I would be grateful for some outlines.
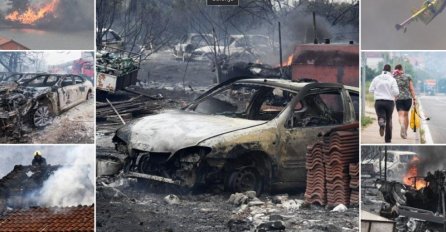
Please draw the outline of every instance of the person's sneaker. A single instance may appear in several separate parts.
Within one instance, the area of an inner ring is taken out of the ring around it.
[[[384,135],[385,126],[385,122],[383,118],[381,118],[378,120],[379,128],[380,126],[379,130],[380,136],[383,137]]]
[[[406,139],[407,139],[407,134],[406,129],[402,124],[400,134],[401,138]]]

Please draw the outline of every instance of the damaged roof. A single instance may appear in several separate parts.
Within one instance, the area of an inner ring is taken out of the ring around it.
[[[11,39],[10,39],[3,37],[0,36],[0,50],[30,50],[27,47]]]
[[[0,217],[0,232],[11,231],[80,231],[94,231],[94,205],[89,206],[65,207],[55,207],[47,208],[35,207],[27,209],[14,210],[7,213],[4,216]]]

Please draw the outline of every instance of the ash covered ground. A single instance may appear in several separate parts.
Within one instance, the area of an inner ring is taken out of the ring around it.
[[[137,231],[252,231],[256,229],[260,231],[358,231],[358,208],[351,208],[344,212],[333,212],[328,209],[318,206],[303,204],[303,194],[286,195],[288,194],[268,195],[264,194],[258,198],[251,193],[239,193],[231,195],[227,193],[187,193],[187,190],[176,189],[162,185],[148,187],[134,180],[122,179],[115,179],[115,182],[105,184],[109,179],[97,179],[97,219],[96,223],[97,231],[120,231],[124,230]]]
[[[350,208],[343,212],[333,212],[327,208],[304,204],[303,197],[304,191],[288,195],[283,193],[271,194],[263,194],[257,198],[251,193],[240,193],[232,195],[213,187],[202,191],[192,192],[165,184],[150,184],[132,179],[117,177],[99,177],[97,181],[97,218],[96,222],[97,231],[250,231],[256,230],[263,231],[358,231],[358,208]],[[149,60],[142,64],[142,68],[139,73],[140,84],[133,88],[149,96],[158,96],[159,100],[154,100],[147,97],[143,98],[148,108],[153,109],[145,114],[122,115],[126,122],[150,114],[155,114],[166,109],[177,109],[186,105],[206,90],[213,86],[215,74],[210,71],[210,66],[203,62],[191,62],[187,63],[176,59],[168,49],[151,56]],[[114,153],[114,145],[111,141],[115,130],[123,124],[112,114],[97,120],[97,156]],[[107,97],[113,102],[125,101],[139,95],[127,92],[119,92],[115,95]]]

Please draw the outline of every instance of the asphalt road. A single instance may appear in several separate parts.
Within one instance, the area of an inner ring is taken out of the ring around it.
[[[426,123],[427,126],[431,135],[432,140],[434,144],[446,144],[446,118],[444,115],[444,111],[446,108],[446,96],[442,95],[443,96],[422,96],[418,99],[421,101],[421,105],[424,113],[426,117],[430,117],[430,121],[425,121],[422,123]],[[428,136],[428,133],[425,134]]]
[[[402,30],[398,31],[395,29],[395,25],[402,22],[411,16],[413,10],[421,7],[424,1],[422,0],[362,0],[361,3],[362,45],[362,49],[367,50],[438,50],[446,49],[446,44],[444,40],[446,33],[444,26],[446,22],[446,9],[441,12],[436,18],[427,25],[420,21],[412,22],[407,28],[406,34]]]

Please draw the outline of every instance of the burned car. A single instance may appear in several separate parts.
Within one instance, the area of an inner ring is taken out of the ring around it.
[[[173,110],[135,120],[117,130],[113,140],[118,151],[127,155],[125,171],[131,176],[174,183],[193,188],[207,184],[224,186],[227,191],[241,192],[254,189],[258,193],[275,189],[281,189],[305,187],[306,173],[305,167],[307,146],[316,142],[319,136],[337,126],[358,121],[351,95],[358,96],[358,89],[334,83],[300,82],[277,79],[238,79],[220,84],[211,89],[182,110]]]
[[[0,86],[0,127],[2,132],[1,136],[7,136],[12,135],[20,137],[25,124],[29,124],[37,128],[43,128],[50,124],[54,116],[86,100],[91,96],[93,89],[92,83],[83,77],[75,75],[47,74],[39,74],[25,80],[21,79],[14,82],[6,82],[9,84]]]

